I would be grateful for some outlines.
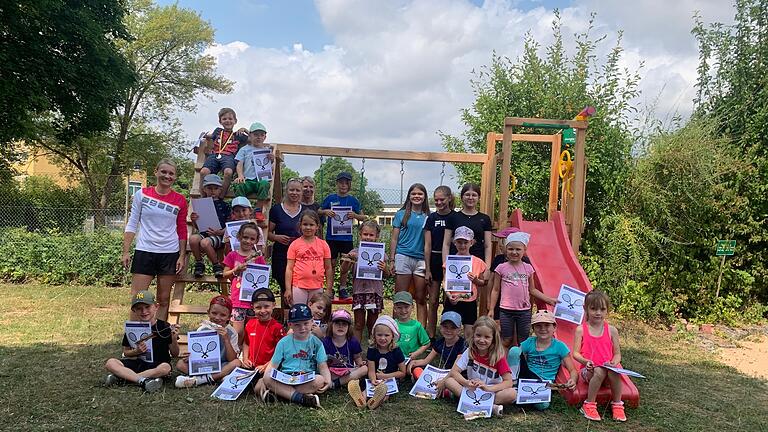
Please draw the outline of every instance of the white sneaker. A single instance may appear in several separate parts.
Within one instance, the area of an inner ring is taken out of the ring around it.
[[[162,379],[158,378],[152,379],[147,379],[140,384],[141,388],[148,393],[152,393],[157,391],[162,388],[163,383]]]
[[[193,377],[183,376],[185,375],[181,375],[176,378],[175,385],[176,388],[188,388],[195,387],[197,383],[196,379]]]
[[[503,416],[503,406],[501,405],[493,405],[492,412],[492,416],[501,417]]]

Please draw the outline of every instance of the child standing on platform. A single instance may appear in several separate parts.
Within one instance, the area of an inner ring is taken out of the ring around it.
[[[206,159],[200,173],[204,177],[209,174],[217,174],[223,171],[223,183],[222,187],[223,191],[222,196],[226,196],[231,181],[236,168],[235,155],[240,147],[247,144],[248,137],[245,133],[233,130],[237,120],[236,114],[234,110],[230,108],[222,108],[218,113],[219,122],[222,127],[214,129],[212,133],[206,133],[202,136],[213,141],[213,149],[205,149],[206,153]]]
[[[238,250],[229,252],[224,260],[224,276],[231,280],[230,293],[230,297],[233,306],[231,316],[232,324],[238,334],[241,342],[243,339],[243,332],[245,319],[252,307],[252,303],[240,299],[241,286],[242,282],[241,277],[244,271],[249,263],[258,264],[266,264],[265,260],[256,246],[260,238],[260,231],[257,225],[253,223],[245,223],[240,227],[237,237],[240,243]]]

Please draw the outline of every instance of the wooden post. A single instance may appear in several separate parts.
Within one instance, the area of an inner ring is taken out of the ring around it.
[[[481,177],[481,187],[483,190],[480,202],[480,211],[489,215],[493,227],[495,218],[494,211],[495,182],[491,180],[495,175],[495,143],[496,133],[492,132],[488,132],[486,142],[487,144],[486,159],[482,166]]]
[[[571,240],[573,251],[578,254],[581,241],[584,220],[585,198],[585,187],[586,171],[585,148],[585,129],[576,128],[575,165],[574,191],[573,210],[573,217],[571,231]]]
[[[726,258],[726,255],[723,255],[722,257],[719,274],[717,283],[716,294],[715,298],[718,298],[721,286],[722,277]]]
[[[506,226],[508,219],[509,192],[510,186],[511,160],[512,130],[512,126],[505,124],[502,143],[502,165],[499,189],[499,224],[503,224]]]
[[[549,193],[548,216],[548,220],[552,221],[557,210],[558,194],[559,168],[560,154],[562,134],[556,134],[552,136],[551,151],[551,168]]]

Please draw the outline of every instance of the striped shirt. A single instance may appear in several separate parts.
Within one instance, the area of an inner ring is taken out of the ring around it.
[[[179,252],[179,240],[187,240],[187,227],[186,223],[187,209],[186,199],[179,193],[172,191],[164,195],[158,194],[154,187],[146,187],[134,193],[130,216],[125,228],[125,232],[139,233],[136,244],[136,250],[157,253],[170,253]]]

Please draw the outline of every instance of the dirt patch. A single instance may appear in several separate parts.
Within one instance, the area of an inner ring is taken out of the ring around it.
[[[700,332],[696,334],[699,345],[706,350],[712,352],[720,362],[736,369],[744,374],[768,380],[768,326],[763,326],[744,328],[733,328],[722,326],[716,326],[711,334]]]

